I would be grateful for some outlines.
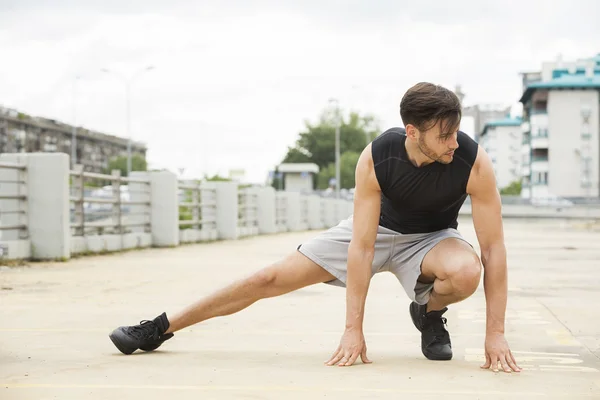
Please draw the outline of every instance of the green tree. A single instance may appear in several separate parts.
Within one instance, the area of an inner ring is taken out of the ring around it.
[[[338,114],[334,108],[323,111],[316,125],[305,120],[305,130],[300,133],[294,147],[289,147],[287,153],[283,159],[282,163],[316,163],[320,169],[317,186],[321,188],[326,188],[330,177],[335,177],[335,133]],[[340,112],[339,116],[340,124],[340,166],[341,188],[349,188],[354,187],[354,173],[358,158],[364,147],[378,135],[380,131],[375,118],[369,115],[362,116],[355,112],[350,112],[347,116]]]
[[[105,174],[109,174],[114,170],[121,170],[121,176],[127,176],[127,155],[124,156],[119,156],[110,160],[108,166],[105,170]],[[147,171],[147,163],[146,159],[142,156],[138,154],[132,154],[131,163],[132,167],[132,171]]]
[[[224,177],[221,176],[217,174],[216,174],[211,177],[205,175],[204,180],[209,181],[231,181],[231,179]]]
[[[351,188],[355,186],[355,171],[358,160],[361,153],[348,151],[341,155],[340,160],[340,188]],[[335,178],[335,162],[329,164],[326,168],[320,170],[317,181],[317,187],[320,189],[326,189],[329,185],[330,178]]]
[[[522,184],[520,180],[518,180],[513,182],[509,185],[505,187],[500,190],[500,194],[505,195],[519,195],[521,194]]]

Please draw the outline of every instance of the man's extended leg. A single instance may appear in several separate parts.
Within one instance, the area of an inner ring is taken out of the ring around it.
[[[335,278],[331,274],[299,252],[295,251],[280,261],[255,273],[248,277],[233,283],[211,294],[168,319],[165,312],[152,321],[143,321],[140,325],[118,327],[109,336],[117,348],[125,354],[130,354],[139,349],[147,351],[155,350],[165,341],[172,337],[173,333],[186,327],[213,317],[229,315],[244,309],[260,299],[278,296],[314,284],[330,281]]]
[[[302,254],[296,251],[280,261],[246,278],[233,283],[223,288],[176,314],[170,320],[170,326],[166,333],[171,333],[210,318],[232,314],[241,310],[261,299],[278,296],[313,284],[325,282],[334,279],[331,274]]]
[[[479,258],[471,246],[459,238],[447,238],[436,244],[423,259],[421,266],[421,275],[418,282],[425,283],[433,283],[433,289],[430,294],[427,304],[421,305],[415,302],[411,303],[410,310],[411,316],[415,325],[422,333],[422,351],[427,358],[437,360],[448,360],[452,358],[452,353],[450,337],[445,327],[446,319],[442,316],[447,310],[448,305],[464,300],[474,293],[479,285],[481,274],[481,264]]]

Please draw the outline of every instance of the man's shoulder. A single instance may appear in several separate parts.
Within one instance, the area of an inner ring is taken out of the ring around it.
[[[374,162],[377,163],[386,159],[393,155],[398,155],[406,137],[406,133],[404,128],[394,127],[384,131],[372,141],[372,154]]]
[[[456,152],[458,157],[461,159],[471,168],[474,166],[479,152],[479,144],[471,137],[463,131],[458,131],[458,137],[457,139],[459,146]]]
[[[401,127],[390,127],[381,133],[376,139],[384,137],[388,137],[393,136],[393,137],[404,136],[406,135],[406,131],[405,128]]]

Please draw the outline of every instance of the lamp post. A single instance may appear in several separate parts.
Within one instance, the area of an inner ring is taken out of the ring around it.
[[[73,80],[72,93],[73,103],[72,107],[73,115],[72,129],[71,150],[71,169],[73,169],[77,162],[77,151],[76,153],[77,136],[76,134],[77,130],[76,126],[77,120],[77,110],[76,106],[77,102],[77,82],[80,76],[76,75]]]
[[[335,172],[336,176],[335,181],[335,196],[338,200],[340,197],[340,150],[340,124],[339,107],[339,103],[338,99],[333,98],[328,101],[336,106],[335,107],[336,122],[335,131]]]
[[[147,66],[140,70],[139,70],[128,78],[121,74],[112,70],[105,68],[101,70],[106,73],[110,73],[116,76],[124,82],[126,90],[126,133],[128,141],[127,144],[127,175],[129,176],[131,172],[132,168],[132,152],[131,148],[132,144],[131,129],[131,85],[135,79],[145,72],[152,70],[156,67],[152,66]]]

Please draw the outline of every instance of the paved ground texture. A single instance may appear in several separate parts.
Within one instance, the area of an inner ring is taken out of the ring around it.
[[[344,325],[345,299],[344,289],[321,284],[277,298],[262,301],[233,316],[214,319],[180,332],[157,352],[125,356],[118,353],[106,335],[116,326],[153,318],[162,311],[173,312],[229,281],[244,276],[284,255],[316,232],[293,233],[209,244],[189,245],[174,249],[151,249],[115,255],[85,257],[67,262],[1,269],[0,279],[0,399],[264,399],[306,399],[310,398],[379,399],[417,398],[422,399],[461,399],[600,398],[600,290],[600,233],[570,222],[507,220],[505,230],[509,252],[510,280],[507,338],[524,372],[510,374],[479,369],[483,356],[485,307],[482,284],[474,297],[452,307],[446,315],[454,346],[454,360],[447,362],[427,361],[420,352],[420,337],[407,315],[408,299],[391,273],[376,276],[372,282],[367,304],[365,332],[372,364],[341,368],[322,365],[338,344]],[[464,220],[459,230],[474,243],[475,236],[469,220]]]

